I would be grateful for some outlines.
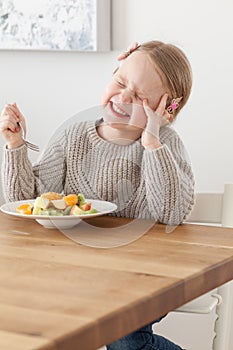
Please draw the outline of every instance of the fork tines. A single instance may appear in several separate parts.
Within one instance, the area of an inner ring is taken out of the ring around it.
[[[25,139],[25,131],[21,123],[20,122],[16,123],[18,124],[22,131],[22,137],[24,142],[27,147],[28,148],[34,151],[39,152],[39,146],[36,145],[30,142]]]

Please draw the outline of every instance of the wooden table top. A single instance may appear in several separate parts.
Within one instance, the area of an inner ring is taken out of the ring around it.
[[[91,248],[74,242],[57,230],[46,229],[33,220],[27,220],[0,213],[0,350],[7,350],[85,350],[92,350],[111,342],[135,330],[200,295],[228,281],[233,279],[233,229],[218,227],[183,224],[169,234],[165,231],[165,225],[156,224],[143,237],[128,245],[110,249]],[[104,228],[125,225],[129,220],[107,217],[99,217],[88,222]]]

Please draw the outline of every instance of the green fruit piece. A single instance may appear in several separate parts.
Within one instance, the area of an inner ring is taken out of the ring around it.
[[[78,206],[82,205],[86,202],[85,198],[83,194],[78,194]]]

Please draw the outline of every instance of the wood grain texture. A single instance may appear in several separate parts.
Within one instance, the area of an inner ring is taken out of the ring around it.
[[[31,336],[27,334],[27,335],[12,333],[13,332],[0,331],[0,348],[2,349],[13,350],[17,349],[18,350],[28,350],[35,349],[52,350],[56,350],[53,344],[51,343],[47,340],[40,337],[37,337],[34,335]]]
[[[25,220],[0,213],[0,350],[93,350],[105,344],[113,341],[152,321],[192,299],[224,283],[233,278],[233,229],[184,224],[176,228],[170,233],[166,233],[166,226],[157,224],[138,240],[128,245],[110,249],[100,249],[87,247],[73,242],[57,230],[45,229],[33,220]],[[107,217],[100,217],[87,221],[90,225],[104,228],[125,227],[130,220]]]

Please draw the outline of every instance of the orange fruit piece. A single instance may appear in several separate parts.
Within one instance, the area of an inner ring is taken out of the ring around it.
[[[17,208],[17,212],[21,214],[31,215],[32,213],[32,206],[29,204],[23,204],[18,207]]]
[[[70,194],[64,197],[64,202],[65,200],[66,205],[71,206],[76,205],[78,201],[78,196],[75,194]]]

